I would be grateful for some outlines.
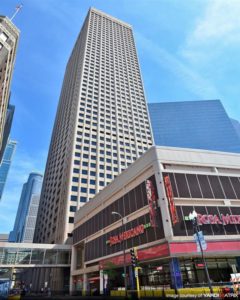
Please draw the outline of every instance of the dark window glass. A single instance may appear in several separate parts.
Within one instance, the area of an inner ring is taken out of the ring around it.
[[[201,226],[202,229],[204,234],[207,235],[212,235],[214,232],[214,235],[224,235],[225,233],[224,229],[222,224],[210,224],[212,225],[206,224]],[[217,207],[213,207],[207,206],[206,209],[208,215],[217,215],[219,218],[219,212]],[[212,233],[210,229],[210,227],[212,229]]]
[[[227,234],[238,234],[238,232],[236,226],[237,225],[231,224],[227,224],[229,225],[224,225],[224,229]],[[231,215],[232,213],[228,207],[218,207],[218,208],[220,215],[222,214],[227,215],[227,214]],[[234,211],[233,214],[235,214]]]
[[[178,218],[179,218],[179,222],[174,225],[173,228],[173,232],[174,236],[186,236],[187,234],[187,232],[184,223],[185,225],[184,221],[184,217],[182,213],[182,210],[180,206],[178,206],[176,207]]]
[[[240,207],[231,207],[230,210],[233,215],[240,215]],[[240,234],[240,224],[237,224],[235,225],[238,231],[238,234]]]
[[[230,177],[230,179],[236,194],[238,199],[240,199],[240,183],[238,178],[236,177]]]
[[[80,202],[84,202],[84,204],[87,200],[87,198],[82,196],[80,198]]]
[[[214,198],[213,193],[212,193],[208,179],[206,175],[197,175],[201,189],[203,196],[203,198]]]
[[[69,217],[69,223],[74,223],[74,217]]]
[[[225,194],[228,199],[236,199],[236,195],[235,194],[229,178],[230,177],[224,176],[219,176],[219,178],[220,180]]]
[[[174,197],[178,198],[178,194],[176,185],[174,177],[174,174],[170,173],[165,175],[169,175],[170,180],[172,188],[173,194]]]
[[[200,228],[203,232],[204,235],[212,235],[213,233],[213,227],[212,229],[211,225],[207,224],[204,224],[200,226]],[[195,209],[198,214],[202,214],[203,215],[208,214],[208,210],[207,212],[206,207],[202,206],[202,207],[195,206]],[[210,213],[211,215],[211,212]]]
[[[70,212],[76,212],[77,207],[75,206],[70,206]]]
[[[175,174],[175,176],[176,180],[179,193],[179,197],[186,198],[190,198],[190,196],[188,188],[186,179],[185,174],[177,174],[179,173]]]
[[[194,174],[195,175],[191,174],[186,174],[187,180],[188,180],[188,184],[190,189],[192,199],[193,198],[202,198],[201,192],[200,189],[197,178],[198,177]]]
[[[146,232],[147,232],[148,239],[148,243],[149,243],[155,240],[156,239],[155,236],[155,232],[153,227],[149,227]],[[149,223],[150,221],[150,217],[149,215],[150,214],[146,215],[146,223]]]
[[[134,190],[132,190],[127,194],[129,194],[130,208],[130,213],[134,212],[135,210],[136,212],[136,202]]]
[[[125,196],[124,194],[124,201],[125,215],[126,216],[130,213],[130,209],[129,204],[130,206],[129,201],[129,197],[128,192]]]
[[[217,199],[224,199],[225,197],[223,193],[222,188],[220,184],[218,176],[208,176],[211,186],[212,189],[215,197]]]
[[[193,207],[191,206],[182,206],[183,220],[184,220],[186,229],[189,236],[192,236],[193,234],[193,226],[191,221],[187,220],[185,222],[185,217],[188,217],[191,212],[193,212]],[[196,212],[198,212],[197,209]]]
[[[144,206],[148,205],[148,203],[146,191],[146,185],[144,181],[141,185],[141,189],[143,200],[143,202]]]
[[[77,177],[72,177],[72,181],[74,182],[78,182],[79,178]]]
[[[124,202],[123,197],[119,199],[118,200],[118,204],[119,212],[123,217],[124,215]]]
[[[141,185],[140,185],[135,188],[136,202],[136,208],[137,210],[144,206],[142,194],[141,189]]]
[[[71,201],[77,201],[77,196],[73,195],[71,195]]]

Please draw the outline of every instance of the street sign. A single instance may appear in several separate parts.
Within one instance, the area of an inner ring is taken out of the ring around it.
[[[201,252],[201,250],[199,242],[201,243],[202,249],[202,250],[206,250],[207,248],[207,244],[206,242],[202,231],[199,231],[197,235],[197,233],[194,234],[194,238],[197,245],[197,252]]]

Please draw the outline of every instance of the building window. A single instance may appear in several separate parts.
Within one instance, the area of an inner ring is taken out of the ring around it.
[[[77,201],[77,196],[73,195],[71,195],[71,201]]]
[[[83,196],[80,197],[80,202],[81,202],[85,203],[87,200],[87,198]]]
[[[69,217],[69,223],[74,223],[74,217]]]
[[[77,207],[75,206],[70,206],[70,212],[76,212]]]
[[[78,191],[78,187],[76,186],[72,186],[71,190],[74,191]]]
[[[81,192],[86,193],[87,192],[87,188],[83,187],[81,187]]]
[[[89,189],[90,194],[95,194],[96,192],[96,190],[94,189]]]
[[[72,177],[72,182],[78,182],[79,180],[79,178],[77,177]]]

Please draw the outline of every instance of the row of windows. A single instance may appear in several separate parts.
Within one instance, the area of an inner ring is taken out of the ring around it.
[[[169,174],[165,173],[162,175],[166,176],[169,175],[174,196],[178,198],[206,198],[215,199],[240,199],[240,178],[236,177],[223,176],[207,175],[191,174],[169,173]]]
[[[108,233],[101,236],[85,244],[85,261],[89,261],[96,258],[112,254],[118,252],[122,250],[122,244],[118,243],[112,246],[110,246],[107,242],[111,236],[115,236],[122,233],[122,227],[120,227],[114,230],[113,230]],[[162,223],[161,215],[158,209],[158,213],[159,219],[158,218],[159,226],[154,228],[152,227],[145,229],[144,233],[135,237],[126,240],[126,249],[132,248],[137,246],[146,244],[160,239],[164,237],[164,233]],[[148,224],[150,221],[149,213],[145,215],[130,222],[125,225],[126,231],[136,227],[141,224]],[[78,241],[78,237],[74,230],[74,242]]]
[[[117,200],[108,206],[103,209],[103,210],[75,229],[74,234],[76,234],[78,242],[79,241],[85,238],[117,221],[116,216],[112,215],[112,211],[119,212],[122,216],[126,216],[134,212],[147,205],[148,203],[146,192],[146,186],[144,181],[143,183],[139,185]],[[155,186],[155,177],[153,176],[150,178]],[[156,193],[157,191],[155,187]]]

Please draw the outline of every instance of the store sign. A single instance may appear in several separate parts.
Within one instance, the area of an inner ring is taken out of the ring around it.
[[[172,221],[173,226],[174,225],[179,222],[179,221],[176,208],[174,201],[173,193],[171,185],[169,176],[164,176],[164,183],[169,204],[169,209]]]
[[[122,233],[121,234],[110,237],[108,241],[105,243],[110,244],[110,246],[120,243],[125,240],[132,238],[139,235],[143,234],[145,230],[146,229],[150,227],[151,227],[151,223],[146,223],[148,224],[141,224],[133,228]]]
[[[149,208],[150,220],[152,228],[153,227],[157,227],[156,217],[157,215],[157,195],[154,184],[153,183],[151,179],[147,179],[146,182],[146,189],[147,197]]]
[[[203,214],[199,214],[197,215],[198,223],[199,225],[208,224],[220,224],[224,225],[233,224],[240,224],[240,215],[233,215],[225,214],[227,215],[221,214],[220,216],[216,215],[208,214],[201,215]]]

